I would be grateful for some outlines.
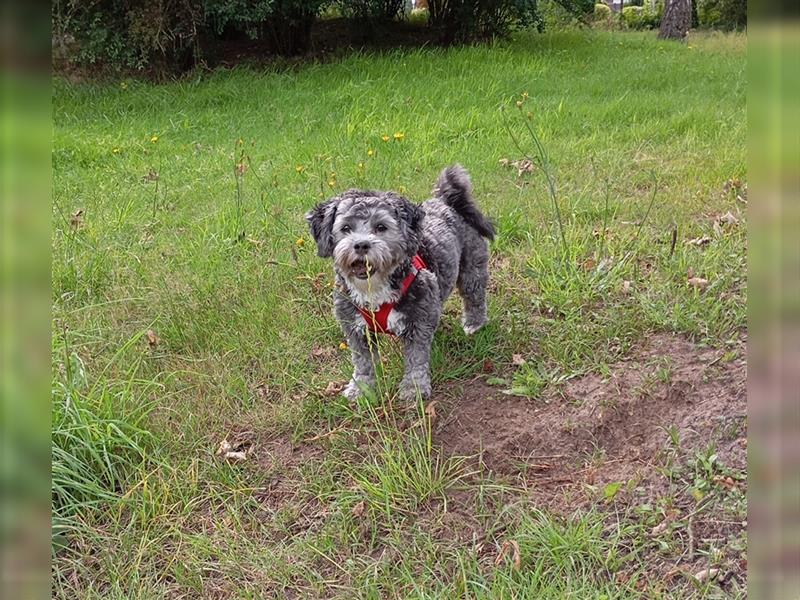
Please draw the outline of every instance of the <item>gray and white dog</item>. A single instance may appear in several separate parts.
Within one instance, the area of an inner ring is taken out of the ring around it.
[[[395,193],[363,190],[350,190],[317,206],[306,215],[320,257],[333,257],[336,282],[334,293],[334,311],[351,348],[354,373],[343,394],[351,399],[375,384],[375,372],[367,329],[387,332],[399,337],[404,343],[405,369],[399,396],[407,401],[418,396],[429,397],[431,390],[429,361],[434,334],[438,326],[445,301],[457,285],[463,301],[462,326],[467,335],[474,333],[487,323],[486,291],[488,280],[489,241],[494,239],[494,227],[473,202],[470,176],[459,164],[442,170],[430,200],[418,205]],[[383,328],[376,324],[375,314],[384,314]]]

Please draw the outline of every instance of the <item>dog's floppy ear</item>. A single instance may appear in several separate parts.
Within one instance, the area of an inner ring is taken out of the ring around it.
[[[419,243],[419,234],[424,213],[420,207],[403,197],[397,197],[397,201],[398,205],[397,210],[398,221],[403,229],[407,244],[407,250],[409,254],[416,254]]]
[[[336,215],[337,208],[340,198],[334,197],[318,205],[306,214],[306,219],[309,224],[310,231],[317,245],[317,252],[320,257],[326,258],[332,256],[334,246],[333,233],[333,226]]]

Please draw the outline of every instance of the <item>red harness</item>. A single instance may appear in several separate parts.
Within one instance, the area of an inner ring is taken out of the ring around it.
[[[356,306],[370,330],[377,333],[386,333],[393,336],[396,335],[389,329],[388,322],[389,316],[395,306],[395,302],[388,302],[381,305],[377,311],[372,311]],[[401,283],[400,294],[401,299],[406,294],[409,288],[415,279],[419,271],[427,268],[426,264],[419,255],[415,255],[412,259],[411,270]]]

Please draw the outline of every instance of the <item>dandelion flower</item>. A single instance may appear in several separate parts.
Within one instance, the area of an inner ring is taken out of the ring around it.
[[[383,142],[388,142],[390,140],[390,136],[388,135],[383,135],[381,138]]]
[[[305,240],[301,237],[295,241],[295,243],[298,248],[302,248],[304,246],[305,242]]]
[[[372,149],[368,149],[367,154],[370,158],[371,157],[374,155],[374,150]]]
[[[120,86],[123,90],[128,88],[128,83],[124,81],[120,83]]]
[[[119,154],[120,152],[120,148],[116,147],[115,146],[112,150],[112,153],[115,154]]]
[[[400,193],[405,193],[406,191],[406,190],[405,186],[400,185],[398,189]]]
[[[359,162],[358,164],[358,168],[360,169],[364,169],[364,164],[363,162]]]
[[[295,171],[298,173],[302,173],[305,169],[306,168],[302,165],[298,164],[297,166],[296,164]]]
[[[341,342],[339,345],[339,349],[341,350],[345,350],[349,347],[348,346],[345,342]]]
[[[402,132],[395,132],[393,136],[395,140],[400,141],[404,139],[404,133]]]
[[[154,135],[150,138],[150,142],[154,144],[158,141],[159,137],[158,135]]]
[[[523,101],[519,101],[519,99],[516,103],[517,108],[521,108],[523,105]]]
[[[332,188],[336,186],[336,181],[332,179],[328,181],[329,188],[330,187]]]

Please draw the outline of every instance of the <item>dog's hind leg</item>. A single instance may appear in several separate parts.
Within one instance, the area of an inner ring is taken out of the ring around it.
[[[488,270],[489,252],[487,241],[475,231],[468,229],[462,253],[457,286],[463,302],[462,325],[465,333],[469,335],[474,333],[484,326],[488,321],[486,294],[489,276]]]

